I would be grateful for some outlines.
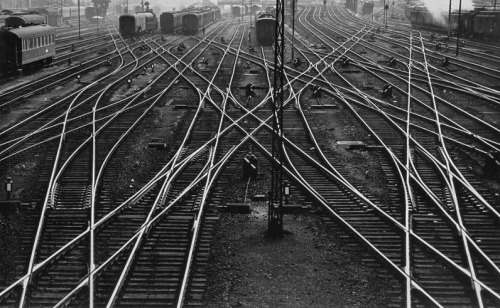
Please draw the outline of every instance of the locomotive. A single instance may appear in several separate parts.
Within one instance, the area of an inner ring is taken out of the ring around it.
[[[151,12],[141,12],[143,13],[121,15],[119,18],[119,30],[121,34],[126,36],[139,34],[145,32],[151,32],[156,31],[158,27],[158,23],[157,18],[155,14]]]
[[[182,18],[182,27],[185,34],[196,34],[200,30],[201,30],[215,22],[215,21],[220,19],[221,15],[220,10],[217,6],[212,8],[206,8],[199,10],[186,13]]]
[[[49,64],[55,55],[55,29],[47,25],[38,25],[34,26],[0,30],[0,72],[5,73],[10,73],[22,68],[26,68],[38,64]]]
[[[462,36],[477,38],[492,40],[500,40],[500,11],[496,10],[489,10],[482,8],[477,8],[470,11],[462,11],[460,18],[460,31]],[[410,8],[408,14],[413,28],[425,28],[437,31],[444,32],[448,32],[448,13],[443,12],[441,18],[436,19],[432,15],[426,8],[417,6]],[[450,17],[450,30],[456,34],[458,31],[458,12],[454,11]]]
[[[266,46],[270,45],[274,43],[275,29],[275,25],[276,21],[274,15],[267,13],[263,12],[258,14],[256,18],[256,32],[257,40],[260,45]]]

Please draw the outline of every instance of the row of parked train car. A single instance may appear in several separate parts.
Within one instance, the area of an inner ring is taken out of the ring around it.
[[[51,27],[43,18],[38,17],[34,14],[29,15],[10,15],[9,27],[0,28],[0,73],[11,73],[21,68],[25,68],[39,64],[49,64],[55,55],[55,28]],[[215,7],[197,9],[175,12],[167,12],[162,14],[160,20],[161,32],[166,33],[173,33],[181,31],[186,34],[194,34],[212,24],[221,18],[220,8]],[[122,15],[119,19],[119,28],[121,33],[125,35],[135,35],[147,32],[155,32],[158,28],[158,21],[156,15],[151,12],[141,12],[141,13]],[[266,12],[258,12],[256,19],[256,33],[259,44],[264,45],[271,45],[274,41],[275,16]]]
[[[24,12],[2,11],[5,13],[0,15],[0,27],[5,26],[5,20],[11,16],[16,16],[21,15],[25,16],[30,15],[36,15],[43,16],[45,22],[43,23],[48,25],[57,27],[62,25],[65,23],[69,24],[78,22],[78,18],[84,18],[90,21],[97,15],[103,18],[106,16],[107,11],[97,12],[95,7],[86,7],[80,6],[80,10],[78,7],[70,7],[56,8],[52,7],[44,8],[34,8]]]
[[[487,8],[478,8],[468,11],[462,11],[460,18],[460,33],[462,36],[480,39],[500,41],[500,10],[495,10]],[[406,13],[413,27],[419,29],[426,29],[444,32],[448,32],[448,12],[444,12],[437,18],[430,13],[424,6],[415,6],[408,9]],[[458,33],[458,19],[459,13],[456,11],[451,13],[450,24],[450,30],[454,33]]]
[[[221,18],[221,13],[219,7],[204,7],[206,8],[190,9],[173,12],[165,12],[160,15],[160,28],[162,33],[174,33],[181,32],[185,34],[194,34],[212,24]],[[156,15],[152,12],[141,12],[139,13],[123,15],[119,17],[119,29],[121,34],[126,36],[135,35],[145,32],[152,32],[158,30],[158,20]]]
[[[257,5],[248,6],[246,5],[233,5],[232,8],[231,15],[235,17],[240,17],[238,16],[250,14],[253,16],[260,14],[264,11],[269,14],[275,16],[275,14],[276,10],[274,6],[269,6],[265,8],[265,10],[261,9],[261,6]]]

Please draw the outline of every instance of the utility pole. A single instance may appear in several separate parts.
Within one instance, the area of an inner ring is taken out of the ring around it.
[[[296,4],[296,0],[292,0],[292,44],[291,55],[292,63],[294,60],[294,56],[295,32],[295,18]],[[327,1],[325,0],[324,0],[325,2]]]
[[[449,8],[448,25],[448,37],[451,37],[451,14],[452,0],[449,0]]]
[[[79,35],[78,33],[79,40],[81,40],[81,25],[80,14],[78,14],[78,31]],[[80,0],[78,0],[78,10],[80,10]]]
[[[386,30],[388,28],[387,21],[387,16],[388,4],[386,4],[386,0],[384,0],[384,21]]]
[[[284,157],[283,140],[283,126],[284,74],[285,29],[284,10],[284,0],[276,0],[276,15],[274,53],[274,73],[272,110],[273,120],[272,143],[272,168],[271,191],[269,192],[268,231],[271,236],[283,237],[283,161]]]
[[[459,13],[458,18],[457,35],[457,39],[456,52],[456,56],[460,55],[459,54],[459,43],[461,31],[461,10],[462,0],[460,0],[459,3]]]
[[[245,11],[244,0],[242,0],[242,7],[240,11],[240,23],[244,22],[243,21],[243,16]]]
[[[252,21],[254,16],[252,15],[254,15],[253,12],[253,0],[250,0],[250,28],[254,27],[253,26],[253,22]]]

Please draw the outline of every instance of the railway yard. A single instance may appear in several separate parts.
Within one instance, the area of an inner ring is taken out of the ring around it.
[[[151,31],[140,35],[124,36],[118,17],[96,24],[84,22],[81,27],[55,27],[55,56],[46,65],[0,76],[0,307],[432,307],[500,307],[500,42],[464,38],[456,43],[440,32],[412,28],[408,21],[390,19],[386,28],[381,18],[357,16],[341,5],[298,5],[294,23],[286,16],[283,121],[283,174],[287,191],[284,202],[284,236],[278,239],[267,235],[268,201],[272,165],[274,45],[262,43],[255,18],[249,14],[236,17],[213,11],[210,24],[198,26],[192,35]]]

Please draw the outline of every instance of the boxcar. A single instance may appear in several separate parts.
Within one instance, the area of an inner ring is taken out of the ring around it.
[[[500,40],[500,11],[481,11],[476,14],[473,19],[472,28],[473,34],[477,37],[486,39],[491,40],[496,40],[496,41]]]
[[[164,33],[174,33],[180,31],[182,28],[182,20],[183,16],[189,12],[196,10],[194,9],[187,9],[185,10],[173,12],[165,12],[160,15],[160,24],[161,32]]]
[[[365,2],[362,7],[362,14],[364,15],[368,15],[373,13],[374,3],[372,2]]]
[[[85,7],[81,6],[80,7],[74,6],[70,7],[63,7],[62,10],[62,15],[63,21],[68,21],[66,20],[74,21],[78,20],[79,15],[82,19],[85,15]]]
[[[234,5],[232,8],[232,15],[235,16],[240,16],[245,14],[245,7],[244,7],[240,5]]]
[[[37,25],[42,25],[47,24],[47,21],[45,16],[40,14],[28,14],[24,15],[12,15],[5,19],[5,26],[14,28],[30,26]]]
[[[47,24],[51,26],[57,27],[62,25],[62,19],[61,12],[60,8],[57,8],[49,7],[47,8],[36,8],[35,11],[45,16],[47,21]]]
[[[144,13],[130,14],[123,15],[119,17],[119,29],[121,34],[126,35],[133,35],[138,34],[144,32],[152,32],[158,29],[158,24],[157,19],[155,14],[150,12],[142,12]]]
[[[217,8],[213,8],[207,9],[191,12],[189,12],[182,17],[183,30],[185,34],[196,34],[200,30],[210,25],[220,18],[220,10],[217,6]]]
[[[274,44],[275,30],[275,25],[276,21],[274,16],[268,13],[263,13],[257,16],[256,25],[256,32],[257,40],[260,45],[266,46]]]
[[[356,0],[346,0],[345,6],[348,10],[349,9],[354,12],[357,12],[358,1]]]
[[[47,64],[51,62],[55,54],[55,29],[46,25],[37,25],[37,26],[14,28],[16,29],[8,29],[0,30],[0,70],[3,72],[12,72],[20,68],[24,68],[38,64]]]
[[[252,15],[254,15],[261,10],[261,7],[259,5],[255,5],[255,4],[251,6],[250,11]]]
[[[85,8],[85,17],[87,20],[91,20],[92,17],[97,16],[97,12],[95,8],[96,7],[90,6]]]

